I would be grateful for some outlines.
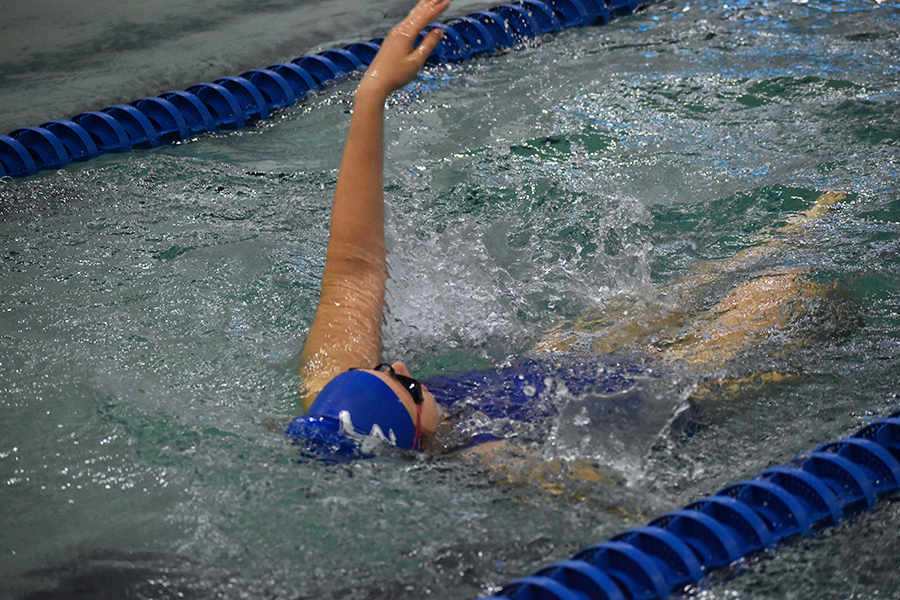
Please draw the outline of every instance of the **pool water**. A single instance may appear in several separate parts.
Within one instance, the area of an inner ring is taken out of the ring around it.
[[[340,83],[255,127],[158,150],[108,156],[60,171],[0,184],[0,374],[0,598],[467,598],[489,594],[508,582],[833,439],[898,409],[900,373],[900,200],[898,167],[900,87],[900,6],[896,2],[850,1],[666,3],[602,27],[573,30],[498,55],[429,70],[389,103],[387,172],[390,269],[385,357],[401,357],[419,374],[502,366],[526,354],[546,330],[616,296],[641,301],[702,264],[752,247],[826,190],[845,191],[849,197],[779,259],[810,267],[817,281],[838,285],[850,296],[856,323],[837,335],[778,354],[751,353],[729,372],[683,374],[689,380],[776,368],[795,377],[751,390],[732,402],[705,405],[688,428],[644,432],[649,442],[625,457],[607,442],[609,432],[589,430],[576,455],[610,475],[599,480],[573,480],[551,469],[511,482],[474,460],[389,453],[342,465],[303,460],[281,433],[297,409],[297,359],[317,301],[331,201],[354,82]],[[851,521],[717,573],[688,593],[701,598],[897,598],[900,587],[900,505],[887,500]],[[551,434],[530,451],[547,459],[572,458],[570,449]],[[686,405],[683,394],[664,398],[671,415]]]

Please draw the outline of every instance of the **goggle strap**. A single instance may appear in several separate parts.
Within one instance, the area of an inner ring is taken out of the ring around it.
[[[413,450],[417,451],[421,450],[421,438],[420,434],[421,428],[421,418],[422,404],[418,403],[416,406],[417,408],[415,428],[415,433],[413,443]]]

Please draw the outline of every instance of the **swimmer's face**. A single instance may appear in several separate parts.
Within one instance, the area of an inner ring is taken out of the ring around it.
[[[439,408],[434,396],[425,387],[421,386],[424,401],[422,405],[421,418],[421,433],[426,443],[437,430],[440,419]],[[389,371],[379,371],[365,368],[365,372],[373,374],[386,383],[397,395],[409,413],[414,423],[416,422],[417,407],[410,393],[403,384],[393,377]],[[396,362],[391,365],[396,374],[407,377],[412,377],[403,362]]]

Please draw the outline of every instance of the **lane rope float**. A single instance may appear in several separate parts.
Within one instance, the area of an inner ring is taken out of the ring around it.
[[[781,466],[767,469],[752,479],[731,484],[717,493],[576,554],[573,558],[549,565],[530,576],[514,580],[496,594],[481,600],[647,600],[667,597],[702,579],[711,569],[722,568],[753,553],[771,549],[797,535],[809,535],[874,505],[878,500],[900,492],[900,416],[900,412],[866,426],[851,437],[823,445]],[[203,133],[243,128],[303,99],[307,94],[368,66],[379,49],[380,38],[253,70],[122,105],[116,105],[0,135],[0,177],[23,177],[111,153],[121,153],[185,141]],[[521,0],[432,25],[447,33],[429,60],[433,64],[460,62],[567,28],[604,24],[661,0]]]
[[[852,436],[820,446],[798,456],[782,466],[768,468],[754,478],[729,485],[713,495],[652,520],[648,525],[621,533],[607,542],[586,548],[572,558],[548,566],[527,577],[514,580],[496,594],[478,600],[647,600],[667,598],[698,582],[713,569],[722,568],[754,553],[770,550],[798,535],[810,535],[875,505],[877,501],[900,493],[900,411],[863,427]]]
[[[35,127],[24,127],[0,136],[0,177],[25,177],[45,170],[60,169],[74,162],[89,160],[108,153],[120,153],[178,143],[205,133],[242,128],[270,117],[273,112],[301,101],[306,95],[369,65],[378,49],[381,37],[266,67],[192,86],[182,91],[171,91],[152,97],[75,115],[68,119],[50,121]],[[521,0],[429,26],[442,28],[447,33],[429,59],[432,64],[464,61],[568,28],[604,24],[615,18],[629,15],[661,0]]]

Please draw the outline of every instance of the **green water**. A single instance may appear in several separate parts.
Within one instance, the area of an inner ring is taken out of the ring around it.
[[[855,0],[842,3],[755,2],[664,5],[606,26],[567,32],[532,46],[432,71],[390,103],[388,123],[390,284],[384,355],[403,358],[420,373],[498,365],[526,351],[545,330],[616,294],[633,294],[636,304],[649,290],[688,274],[702,261],[730,257],[811,204],[820,190],[844,190],[850,197],[782,260],[810,267],[819,282],[837,282],[851,296],[860,325],[774,359],[800,376],[703,411],[694,435],[666,429],[609,484],[547,476],[553,491],[532,483],[505,484],[472,460],[387,455],[340,466],[301,461],[280,433],[295,411],[296,361],[315,306],[327,234],[326,222],[353,85],[345,82],[254,128],[150,152],[140,151],[0,185],[0,504],[0,596],[13,598],[120,597],[151,598],[465,598],[488,594],[509,581],[835,438],[898,408],[900,297],[897,240],[900,231],[897,4]],[[692,593],[703,598],[892,598],[900,586],[896,503],[885,503],[853,521],[717,575]],[[589,459],[620,465],[597,437]],[[553,441],[537,450],[552,457]]]

